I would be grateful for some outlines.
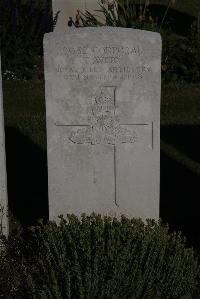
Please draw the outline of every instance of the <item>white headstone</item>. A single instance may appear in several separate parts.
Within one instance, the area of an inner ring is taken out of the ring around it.
[[[7,213],[8,213],[7,192],[7,188],[6,169],[5,146],[5,144],[4,125],[3,106],[3,97],[2,88],[1,67],[1,58],[0,60],[0,233],[3,232],[3,234],[8,235],[8,217]]]
[[[88,28],[70,29],[65,33],[51,33],[46,35],[44,43],[45,61],[47,132],[48,154],[49,197],[50,219],[54,219],[61,214],[73,213],[79,215],[83,213],[89,214],[93,212],[107,215],[116,216],[123,214],[129,217],[153,218],[157,219],[159,215],[160,144],[160,122],[161,56],[161,39],[158,33],[138,30],[121,28],[102,27],[100,28]]]
[[[94,11],[100,8],[97,0],[53,0],[52,3],[53,8],[53,12],[54,16],[58,11],[60,11],[58,20],[55,29],[60,31],[64,31],[67,29],[68,25],[69,18],[72,17],[74,21],[78,9],[84,12],[87,10],[94,13]]]

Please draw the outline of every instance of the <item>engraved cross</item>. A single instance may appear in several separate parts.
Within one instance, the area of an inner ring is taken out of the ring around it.
[[[55,124],[58,126],[79,127],[76,131],[72,131],[69,137],[70,141],[75,144],[89,144],[93,145],[100,144],[109,144],[113,146],[114,160],[114,191],[115,197],[114,201],[116,206],[119,207],[117,200],[117,178],[116,155],[116,145],[120,143],[134,143],[137,139],[136,134],[128,127],[133,126],[145,126],[150,124],[145,123],[141,124],[132,124],[128,123],[120,124],[117,118],[116,113],[116,92],[117,86],[102,86],[99,93],[95,97],[88,109],[88,124],[73,125]],[[153,147],[153,122],[152,124],[152,149]]]

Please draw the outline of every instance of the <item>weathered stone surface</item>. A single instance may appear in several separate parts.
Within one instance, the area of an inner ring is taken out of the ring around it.
[[[7,207],[8,203],[7,202],[7,188],[6,169],[5,148],[4,124],[3,107],[2,85],[1,72],[1,58],[0,60],[0,233],[3,232],[3,234],[7,235],[8,233],[8,226]]]
[[[47,131],[49,188],[49,197],[50,219],[54,219],[61,214],[73,213],[77,214],[94,212],[114,216],[124,214],[129,217],[154,218],[159,218],[159,188],[160,166],[160,98],[161,78],[160,74],[161,58],[161,40],[159,34],[145,31],[121,28],[103,27],[99,28],[90,28],[68,29],[66,33],[51,33],[46,35],[44,43],[45,61]]]

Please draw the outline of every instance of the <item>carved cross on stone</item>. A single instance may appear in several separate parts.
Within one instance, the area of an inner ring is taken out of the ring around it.
[[[76,131],[71,133],[70,139],[73,143],[80,144],[90,143],[91,145],[100,144],[110,144],[115,146],[118,143],[134,143],[136,139],[136,135],[126,128],[122,127],[117,119],[115,113],[116,109],[115,102],[115,98],[116,86],[105,86],[100,89],[100,93],[96,96],[92,104],[88,110],[88,120],[89,124],[85,128],[81,128]]]
[[[88,124],[73,125],[55,124],[58,126],[81,127],[74,131],[70,133],[69,139],[72,143],[77,144],[89,144],[93,145],[102,144],[109,144],[113,146],[114,160],[114,176],[115,198],[115,205],[119,207],[117,200],[117,193],[116,182],[117,178],[116,155],[116,150],[117,144],[124,143],[134,143],[137,139],[135,131],[130,130],[129,126],[140,125],[150,125],[148,124],[120,124],[120,123],[116,115],[116,92],[117,86],[102,86],[99,93],[96,95],[88,109]],[[152,147],[153,145],[153,139],[152,141]]]

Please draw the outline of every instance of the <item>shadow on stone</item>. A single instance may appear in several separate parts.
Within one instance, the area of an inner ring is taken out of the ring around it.
[[[9,209],[12,215],[20,222],[23,227],[26,227],[35,224],[37,220],[42,218],[47,221],[48,217],[48,201],[47,162],[46,153],[43,151],[27,137],[22,135],[16,128],[6,127],[5,131],[6,141],[6,150],[7,170],[8,192]]]

